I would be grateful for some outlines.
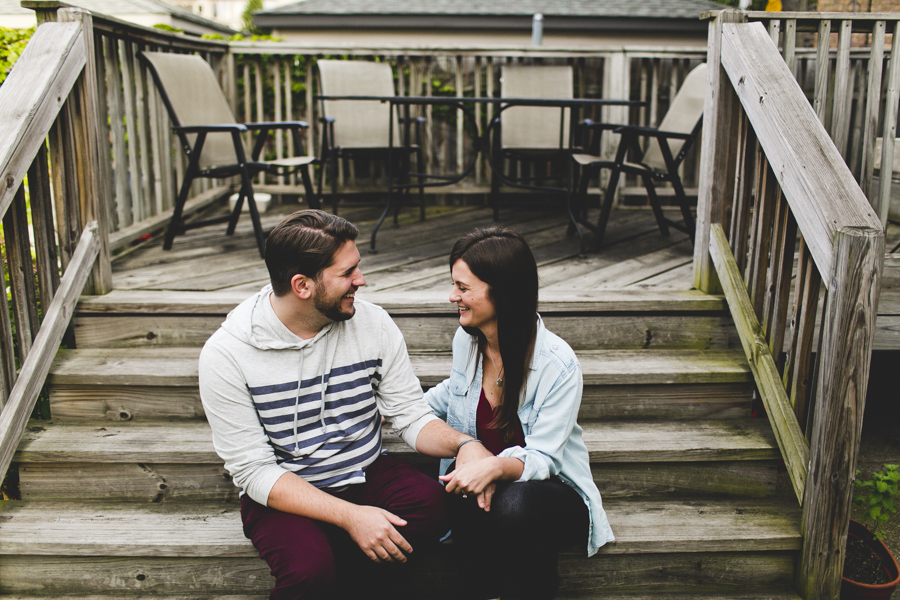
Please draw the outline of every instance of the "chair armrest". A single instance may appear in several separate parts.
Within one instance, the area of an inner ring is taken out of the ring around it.
[[[319,122],[321,123],[330,124],[334,123],[335,119],[332,117],[319,117]]]
[[[173,126],[172,128],[174,132],[189,133],[197,133],[204,132],[208,133],[215,132],[245,132],[249,130],[246,126],[239,124],[229,124],[227,125],[208,125],[186,126]]]
[[[613,130],[618,133],[630,133],[641,136],[671,139],[693,139],[694,133],[685,133],[665,131],[650,127],[625,125]]]
[[[610,130],[614,130],[623,127],[627,127],[620,124],[607,123],[601,122],[596,122],[590,119],[584,119],[580,124],[580,126],[586,129]]]
[[[295,128],[304,129],[308,129],[309,127],[308,123],[301,121],[283,121],[281,122],[267,122],[245,123],[244,125],[248,130],[271,129],[290,129]]]

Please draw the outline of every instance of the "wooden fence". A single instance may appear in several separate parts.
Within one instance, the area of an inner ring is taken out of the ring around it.
[[[797,570],[797,590],[805,599],[838,598],[871,353],[884,251],[883,226],[779,53],[764,25],[746,22],[740,11],[725,11],[710,25],[709,68],[695,250],[695,285],[709,294],[723,289],[802,510],[803,547]]]
[[[108,247],[107,204],[110,193],[99,167],[102,150],[97,143],[100,111],[92,53],[94,41],[90,15],[79,9],[59,10],[58,22],[40,25],[0,90],[0,214],[3,218],[4,247],[12,299],[12,323],[5,289],[0,296],[0,474],[5,474],[67,328],[81,292],[104,294],[113,288]]]

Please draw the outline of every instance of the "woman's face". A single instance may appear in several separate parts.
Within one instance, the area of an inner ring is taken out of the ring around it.
[[[453,303],[457,305],[459,312],[459,322],[461,326],[474,327],[480,330],[487,335],[496,331],[497,319],[494,304],[489,295],[488,290],[489,286],[473,274],[466,263],[461,258],[453,264],[451,271],[452,283],[453,287],[449,299]]]

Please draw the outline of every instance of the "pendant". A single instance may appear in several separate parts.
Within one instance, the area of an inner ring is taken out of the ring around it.
[[[496,381],[497,388],[498,387],[502,387],[504,382],[502,378],[498,377]]]

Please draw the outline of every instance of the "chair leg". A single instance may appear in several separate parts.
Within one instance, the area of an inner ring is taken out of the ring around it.
[[[332,197],[332,213],[337,216],[338,210],[337,183],[337,175],[338,171],[337,166],[337,154],[333,149],[330,158],[331,195]]]
[[[166,232],[163,247],[164,250],[171,250],[175,236],[178,234],[182,224],[183,209],[194,177],[189,165],[189,170],[185,173],[181,189],[175,203],[173,214]]]
[[[610,173],[610,177],[601,208],[601,212],[598,220],[595,233],[593,249],[595,252],[600,250],[608,221],[618,184],[620,173],[619,167],[614,167]]]
[[[642,174],[645,188],[648,194],[648,198],[660,231],[661,235],[666,236],[670,235],[666,219],[662,212],[661,206],[651,178],[649,174]]]
[[[672,182],[678,204],[679,204],[684,222],[692,242],[693,243],[695,235],[695,222],[688,203],[684,189],[679,177],[676,176]]]
[[[255,202],[250,175],[245,168],[241,176],[246,190],[246,196],[251,219],[257,243],[259,253],[261,258],[265,259],[265,237],[262,228],[259,213]]]
[[[426,215],[425,192],[425,185],[419,185],[418,189],[419,191],[420,221],[425,221]],[[424,154],[420,143],[416,151],[417,158],[416,159],[416,171],[419,173],[425,173],[424,164]],[[423,179],[420,176],[417,181],[421,184],[423,183]]]
[[[313,188],[311,177],[309,171],[309,165],[304,165],[299,169],[307,198],[307,205],[311,208],[316,209],[320,209],[321,187],[321,181],[319,187],[319,195],[315,195]]]
[[[493,221],[497,222],[500,220],[499,211],[499,196],[500,182],[496,173],[492,168],[491,175],[491,182],[490,203],[493,213]]]

